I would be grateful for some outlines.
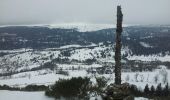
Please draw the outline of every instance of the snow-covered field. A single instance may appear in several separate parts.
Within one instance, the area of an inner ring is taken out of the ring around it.
[[[0,79],[0,85],[4,85],[4,84],[12,86],[25,86],[31,84],[46,85],[50,85],[61,78],[65,78],[65,79],[73,77],[92,77],[92,80],[94,76],[100,77],[103,76],[109,79],[108,84],[113,83],[114,81],[114,73],[112,74],[105,74],[101,75],[97,74],[93,75],[94,74],[88,74],[86,70],[89,68],[97,68],[101,67],[106,63],[104,62],[108,62],[112,64],[114,63],[114,51],[112,47],[113,46],[107,46],[109,47],[103,46],[101,42],[100,44],[94,44],[87,46],[73,45],[69,45],[58,48],[50,48],[42,50],[37,51],[31,49],[9,50],[4,50],[0,51],[1,52],[8,52],[9,54],[2,57],[0,57],[0,73],[6,73],[19,71],[24,70],[26,70],[26,72],[16,73],[12,75],[6,76],[1,76]],[[163,87],[166,82],[170,82],[170,70],[169,70],[165,68],[167,66],[161,66],[160,69],[155,69],[155,70],[151,72],[147,71],[143,72],[123,72],[122,75],[122,82],[128,82],[128,83],[137,85],[140,89],[144,88],[146,84],[157,86],[157,84],[162,83]],[[123,47],[122,50],[122,54],[129,54],[127,57],[128,60],[150,61],[169,61],[170,63],[170,56],[168,55],[163,56],[160,54],[156,55],[144,56],[137,56],[133,55],[133,56],[130,55],[131,51],[127,47]],[[68,72],[68,76],[60,74],[56,74],[56,70],[45,69],[41,69],[34,71],[30,71],[30,69],[40,67],[40,66],[57,58],[58,56],[62,59],[68,59],[71,63],[56,63],[56,68],[61,69]],[[83,62],[87,60],[88,59],[93,59],[94,57],[97,61],[96,62],[92,64],[87,64]],[[70,56],[65,56],[60,53],[63,51],[67,51],[65,50],[69,50]],[[102,58],[102,54],[103,52],[106,56],[107,57]],[[73,60],[77,60],[77,62],[71,62]],[[125,62],[127,61],[125,60],[121,60]],[[88,47],[93,47],[94,48],[90,48]],[[162,81],[167,80],[164,82]]]
[[[0,100],[54,100],[54,98],[50,98],[44,95],[44,92],[26,92],[18,91],[14,91],[0,90]]]
[[[40,51],[35,51],[30,49],[23,51],[23,49],[17,50],[4,50],[0,51],[2,53],[11,53],[2,57],[0,57],[0,73],[5,73],[24,70],[29,70],[29,69],[37,67],[44,64],[44,63],[49,62],[58,57],[60,53],[61,56],[61,50],[67,50],[68,48],[77,47],[81,47],[78,45],[67,45],[69,46],[64,46],[59,48],[47,49]],[[102,51],[108,48],[99,47],[94,48],[96,49],[89,49],[87,48],[95,45],[91,45],[89,46],[85,46],[85,47],[81,49],[73,50],[69,53],[71,53],[71,56],[70,57],[60,56],[63,58],[69,58],[69,60],[75,59],[76,60],[82,61],[83,60],[94,58],[99,55],[99,57],[101,56],[100,53]],[[111,47],[107,47],[109,48]]]
[[[149,99],[141,97],[135,97],[135,100],[149,100]]]
[[[134,60],[143,61],[157,61],[166,62],[170,62],[170,55],[160,56],[162,55],[146,55],[148,56],[142,55],[138,56],[136,55],[132,55],[134,56],[130,56],[126,57],[130,60]]]
[[[44,95],[44,92],[30,92],[16,91],[1,90],[0,91],[0,100],[54,100],[54,98],[50,98]],[[135,100],[149,100],[147,98],[139,97],[135,97]],[[92,97],[90,100],[94,100],[96,99]],[[100,100],[100,98],[97,99]]]
[[[25,86],[31,84],[44,85],[48,85],[53,84],[58,80],[61,78],[62,79],[67,79],[72,77],[76,77],[80,76],[81,77],[85,77],[86,75],[86,71],[71,71],[69,72],[69,76],[62,75],[58,74],[56,74],[53,72],[48,73],[43,75],[40,75],[37,71],[34,71],[32,72],[28,72],[16,74],[12,76],[14,78],[8,79],[1,79],[0,84],[2,85],[4,84],[12,86]],[[29,73],[29,74],[30,75],[26,76],[23,75],[27,75]],[[22,78],[21,76],[25,76]],[[43,74],[43,72],[41,73]]]
[[[84,61],[88,59],[93,59],[93,58],[97,59],[98,63],[100,63],[100,66],[99,64],[96,66],[100,67],[102,62],[109,62],[114,63],[114,51],[111,45],[107,47],[106,46],[102,46],[102,42],[101,44],[94,44],[87,46],[73,45],[69,45],[58,48],[55,48],[40,50],[39,51],[30,49],[9,50],[0,50],[1,53],[9,53],[9,54],[2,57],[0,57],[0,73],[4,73],[13,72],[24,70],[29,70],[33,68],[39,67],[39,66],[51,61],[56,58],[60,56],[61,59],[69,59],[71,62],[71,60]],[[142,55],[131,55],[132,52],[131,51],[128,47],[123,47],[122,50],[122,55],[127,54],[129,55],[126,58],[129,60],[148,61],[153,61],[170,62],[170,55],[166,55],[162,56],[161,53],[156,55],[150,55],[146,56]],[[66,51],[66,52],[70,53],[70,56],[66,56],[62,55],[62,51]],[[103,58],[103,55],[107,56]],[[94,48],[89,48],[92,47]],[[77,48],[79,49],[74,49]],[[67,50],[69,49],[70,51]],[[121,60],[124,61],[126,60]]]
[[[73,77],[86,77],[86,76],[91,78],[92,81],[95,85],[95,80],[94,76],[101,77],[103,76],[107,78],[108,80],[108,84],[113,83],[114,81],[114,73],[112,74],[105,74],[101,75],[97,74],[89,74],[85,71],[87,70],[79,70],[71,71],[73,70],[68,70],[69,74],[69,76],[67,76],[53,73],[55,72],[48,72],[50,73],[42,74],[46,71],[36,72],[38,71],[26,72],[17,74],[10,76],[13,78],[7,79],[0,79],[0,85],[5,85],[5,84],[10,86],[21,87],[32,84],[43,85],[50,85],[56,83],[54,82],[60,79],[60,78],[65,79],[67,79]],[[170,74],[170,70],[162,69],[158,69],[160,70],[156,70],[153,72],[123,72],[122,75],[122,82],[128,82],[128,83],[136,85],[139,89],[143,90],[146,84],[148,84],[151,88],[151,85],[154,85],[156,87],[161,82],[163,87],[168,81],[170,84],[170,78],[169,80]],[[167,76],[165,77],[165,74],[167,74]],[[24,77],[21,77],[22,76]],[[165,83],[164,81],[165,80]]]
[[[27,70],[26,72],[22,72],[7,76],[0,76],[0,85],[8,85],[12,87],[24,87],[28,85],[53,85],[57,80],[62,79],[68,79],[74,77],[90,77],[94,85],[96,84],[95,77],[104,77],[108,79],[107,85],[114,83],[115,76],[114,78],[114,73],[110,74],[96,74],[88,73],[87,70],[91,68],[99,68],[104,66],[105,62],[109,63],[114,64],[114,49],[110,46],[107,47],[102,45],[102,43],[98,44],[92,44],[88,46],[72,45],[63,46],[59,48],[50,48],[42,50],[37,51],[30,49],[7,50],[1,50],[1,52],[10,54],[0,57],[0,73],[6,73],[18,71]],[[134,72],[129,71],[127,72],[122,72],[122,83],[128,82],[126,83],[137,85],[138,89],[143,90],[147,83],[151,87],[152,85],[156,87],[160,82],[164,88],[166,82],[170,83],[170,70],[166,68],[167,67],[163,65],[158,67],[160,68],[152,71]],[[31,100],[54,100],[54,98],[49,98],[44,95],[44,92],[26,92],[12,91],[8,91],[0,90],[0,100]],[[131,50],[127,47],[123,47],[122,54],[128,54],[127,58],[128,60],[149,61],[160,61],[164,62],[166,61],[170,62],[170,56],[168,55],[162,56],[162,54],[145,56],[142,55],[140,56],[131,55]],[[52,61],[59,57],[62,59],[68,59],[73,62],[69,63],[55,63],[56,66],[53,71],[47,68],[34,71],[30,71],[30,69],[39,67],[44,64]],[[56,74],[56,68],[68,72],[68,76],[61,74]],[[82,63],[88,59],[93,59],[94,57],[97,61],[94,63],[90,64]],[[65,56],[60,53],[66,50],[70,50],[70,56]],[[147,98],[139,97],[135,97],[135,100],[148,100]],[[107,57],[101,57],[103,52]],[[124,58],[121,62],[127,62]],[[89,100],[96,100],[93,97]],[[74,62],[76,59],[79,62]],[[92,46],[94,48],[88,48]]]

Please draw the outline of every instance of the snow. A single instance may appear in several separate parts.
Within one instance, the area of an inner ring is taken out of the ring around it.
[[[146,62],[151,61],[157,61],[166,62],[170,62],[170,55],[160,56],[162,55],[136,55],[130,56],[130,55],[126,58],[129,60],[133,60],[144,61],[148,61]]]
[[[135,99],[133,100],[149,100],[149,99],[142,97],[135,97]]]
[[[61,45],[60,49],[72,48],[85,47],[98,46],[96,44],[92,43],[90,44],[92,45],[83,46],[75,44],[62,46]]]
[[[27,85],[33,84],[42,85],[50,85],[54,84],[57,80],[62,79],[69,79],[73,77],[86,77],[86,76],[91,78],[92,82],[96,83],[95,82],[95,78],[93,77],[100,77],[104,76],[105,78],[109,79],[108,84],[114,83],[114,73],[112,74],[105,74],[101,75],[97,74],[88,74],[85,69],[81,69],[83,70],[66,70],[69,74],[68,76],[59,74],[55,74],[55,73],[56,72],[48,70],[50,71],[43,70],[39,71],[26,72],[17,74],[11,76],[11,78],[7,79],[0,78],[0,85],[4,85],[5,84],[11,86],[19,87],[23,87]],[[136,85],[139,89],[143,90],[146,84],[148,84],[150,88],[152,85],[156,87],[160,82],[163,85],[161,86],[165,86],[166,83],[163,82],[164,74],[163,72],[167,72],[168,77],[169,79],[170,75],[170,70],[164,68],[166,67],[162,66],[159,66],[163,68],[162,69],[158,69],[152,72],[123,72],[122,75],[122,81],[123,83],[128,82],[128,83]],[[157,82],[155,82],[155,77],[159,77],[158,78]],[[170,83],[170,80],[168,79],[168,83]],[[134,77],[136,76],[137,78]]]
[[[28,70],[33,68],[38,67],[41,65],[42,65],[47,62],[51,61],[50,58],[50,56],[54,54],[54,58],[57,58],[59,53],[61,52],[57,51],[49,51],[51,50],[47,51],[46,50],[40,51],[36,51],[29,49],[25,51],[22,50],[24,49],[19,49],[21,50],[9,50],[6,52],[12,52],[12,54],[9,54],[2,57],[0,57],[0,64],[2,67],[0,68],[1,73],[5,73],[9,71],[15,71]],[[9,68],[4,67],[6,66],[9,66]]]
[[[149,39],[154,37],[152,36],[148,36],[144,37],[139,38],[141,39]],[[150,34],[152,34],[151,32]]]
[[[96,96],[98,97],[90,97],[90,100],[102,100],[102,97],[100,96]]]
[[[45,96],[45,94],[42,90],[42,92],[30,92],[16,91],[1,90],[0,91],[0,100],[54,100],[56,99]],[[135,99],[133,100],[149,100],[147,98],[141,97],[135,97]],[[91,97],[90,100],[96,100],[97,97],[97,99],[98,100],[102,100],[102,98],[100,96],[96,97],[94,96],[95,97]]]
[[[69,60],[75,59],[83,61],[87,59],[92,59],[98,55],[96,54],[100,55],[100,51],[107,49],[108,48],[96,47],[93,49],[89,49],[89,47],[94,46],[96,46],[96,44],[92,44],[87,46],[73,45],[69,45],[63,46],[59,48],[54,48],[41,50],[37,51],[30,49],[9,50],[1,50],[0,52],[6,52],[10,53],[2,57],[0,57],[0,64],[2,67],[0,68],[0,72],[5,73],[11,71],[16,71],[27,70],[38,67],[41,65],[42,65],[47,62],[49,62],[58,57],[58,56],[61,52],[61,48],[63,50],[67,50],[67,48],[78,47],[83,47],[82,49],[78,49],[74,50],[71,51],[71,56],[67,58],[71,59]],[[9,68],[8,68],[4,66],[9,66]],[[52,55],[52,59],[51,57]],[[64,56],[63,58],[65,58]]]
[[[67,45],[65,46],[61,46],[60,49],[70,48],[77,47],[82,47],[79,45]]]
[[[152,48],[154,47],[149,44],[144,42],[140,42],[140,45],[146,48]]]
[[[83,69],[94,68],[101,67],[103,66],[99,64],[95,64],[87,65],[83,64],[79,63],[81,64],[57,64],[59,70],[61,68],[66,70],[71,69],[74,67],[74,68],[78,69],[79,68]]]
[[[42,92],[30,92],[16,91],[1,90],[0,91],[0,100],[54,100],[56,99],[45,96],[45,94],[42,90]],[[141,97],[135,97],[135,99],[133,100],[149,100],[147,98]],[[97,99],[98,100],[102,100],[102,98],[100,96],[96,97],[94,96],[95,97],[91,97],[90,100],[96,100],[97,97]]]
[[[163,80],[164,76],[164,72],[167,73],[167,82],[170,83],[170,70],[166,69],[165,66],[159,66],[163,68],[161,69],[156,69],[155,71],[149,72],[151,71],[135,72],[122,72],[122,83],[127,83],[135,85],[142,91],[145,87],[147,83],[148,84],[150,88],[153,85],[155,88],[160,82],[164,88],[165,84],[166,86],[166,81],[164,84]],[[101,75],[97,75],[97,77],[101,77],[103,76],[109,80],[108,83],[109,84],[114,83],[114,79],[115,77],[114,73],[112,74],[107,74]],[[158,78],[157,82],[155,82],[155,77],[159,77]],[[137,76],[137,81],[135,77],[135,76]]]
[[[43,92],[26,92],[18,91],[14,91],[0,90],[0,100],[54,100],[54,98],[50,98],[44,95],[46,94]]]
[[[14,71],[29,70],[33,68],[39,67],[45,63],[49,62],[56,58],[61,54],[61,50],[68,50],[68,48],[73,48],[73,47],[77,48],[77,47],[80,49],[71,49],[70,54],[71,52],[71,56],[69,57],[62,56],[63,60],[64,58],[68,58],[71,62],[71,60],[86,61],[87,59],[91,59],[95,58],[98,62],[100,64],[88,66],[92,67],[96,66],[101,67],[103,62],[114,63],[114,51],[111,45],[107,47],[100,44],[102,44],[103,43],[99,43],[97,47],[97,44],[92,44],[87,46],[73,45],[69,45],[63,46],[59,48],[53,48],[36,51],[31,49],[27,49],[9,50],[1,50],[0,52],[8,52],[10,53],[2,57],[0,57],[0,72],[2,73],[6,73],[10,71]],[[160,54],[150,55],[131,55],[132,53],[130,49],[127,46],[123,47],[122,48],[122,55],[127,54],[129,55],[126,57],[128,60],[132,60],[147,61],[145,62],[151,61],[155,61],[170,62],[170,56],[168,52],[167,53],[167,54],[163,56],[160,52]],[[76,68],[77,67],[81,66],[86,67],[87,67],[87,64],[86,66],[82,63],[83,64],[76,64],[66,65],[67,68],[67,66],[71,67],[72,66]],[[107,55],[105,56],[107,57],[103,58],[101,53],[102,53],[103,52]],[[122,62],[126,62],[126,60],[122,60]],[[94,46],[93,48],[89,48],[89,47]],[[63,66],[65,66],[64,63]],[[81,48],[78,47],[83,47]],[[62,65],[57,65],[60,66]]]
[[[68,71],[69,75],[69,76],[58,74],[56,74],[55,70],[43,69],[35,71],[30,71],[19,73],[9,76],[4,76],[0,77],[0,85],[4,85],[4,84],[12,86],[25,86],[30,84],[45,85],[50,85],[56,83],[54,82],[60,79],[60,78],[67,79],[73,77],[80,77],[78,76],[84,77],[86,76],[89,77],[93,76],[85,71],[89,68],[96,68],[104,66],[104,63],[107,62],[110,64],[114,64],[114,51],[111,45],[107,47],[102,45],[102,43],[99,44],[91,44],[95,46],[96,47],[90,48],[87,46],[73,45],[69,45],[63,46],[59,48],[46,49],[37,51],[29,49],[25,51],[23,50],[25,49],[15,50],[10,50],[6,52],[12,52],[12,55],[11,53],[2,57],[0,57],[0,73],[4,73],[12,71],[30,70],[31,68],[35,68],[40,66],[42,64],[49,62],[58,57],[61,52],[61,48],[63,50],[67,50],[68,48],[77,47],[83,47],[83,48],[71,50],[70,52],[72,56],[68,57],[62,56],[62,58],[67,58],[71,61],[72,60],[78,60],[78,62],[74,62],[62,64],[60,63],[56,63],[56,68],[61,69],[65,70],[63,71]],[[168,72],[168,79],[170,76],[170,70],[167,70],[165,66],[161,66],[156,70],[152,72],[123,72],[122,75],[122,82],[127,82],[131,84],[137,85],[140,89],[143,89],[147,83],[150,87],[152,85],[157,86],[157,84],[161,83],[162,83],[163,75],[162,73]],[[129,60],[150,61],[160,61],[164,62],[166,61],[170,62],[170,56],[168,51],[164,57],[160,52],[160,54],[144,56],[145,55],[136,56],[138,55],[132,55],[131,57],[131,50],[130,50],[127,45],[126,47],[122,47],[122,54],[128,54],[127,59]],[[103,76],[110,79],[108,83],[109,84],[114,82],[114,72],[113,74],[95,75],[98,76]],[[89,65],[83,62],[87,60],[88,59],[93,59],[94,57],[97,61],[96,62]],[[102,58],[102,56],[101,52],[104,52],[107,56],[105,57],[107,58]],[[156,83],[154,80],[155,77],[158,77],[158,82]],[[135,80],[135,76],[137,73],[137,80]],[[122,62],[126,62],[126,60],[122,59]],[[53,55],[52,58],[49,56]],[[73,69],[71,68],[75,69],[77,70],[71,70]],[[110,56],[107,55],[108,54],[110,54]],[[129,75],[129,79],[127,78]],[[81,69],[79,70],[76,69]],[[169,82],[170,84],[170,79]]]
[[[116,26],[113,24],[96,24],[82,23],[63,23],[61,24],[52,24],[47,27],[51,28],[55,28],[70,29],[77,29],[77,31],[82,32],[96,31],[99,30],[111,28],[115,28]]]
[[[0,25],[0,27],[4,27],[17,26],[21,26],[32,27],[36,27],[34,26],[39,27],[43,27],[54,28],[69,29],[77,29],[77,31],[81,32],[96,31],[104,29],[113,28],[117,27],[116,26],[115,24],[99,24],[85,23],[60,23],[56,24],[42,24],[28,25],[3,25],[5,26]],[[131,26],[133,25],[129,25],[125,24],[125,25],[122,26],[124,27]]]
[[[43,74],[39,74],[39,72],[35,71],[30,72],[26,72],[13,75],[11,76],[14,78],[8,79],[0,79],[0,85],[2,85],[6,84],[6,85],[18,87],[18,86],[23,87],[27,85],[33,84],[42,85],[49,85],[54,84],[57,80],[62,79],[68,79],[74,77],[83,77],[87,76],[87,72],[84,70],[80,71],[67,71],[69,72],[69,76],[67,76],[59,74],[52,73],[52,72],[44,74],[42,73]],[[25,77],[21,77],[23,75],[27,75]],[[21,76],[19,77],[17,76]]]

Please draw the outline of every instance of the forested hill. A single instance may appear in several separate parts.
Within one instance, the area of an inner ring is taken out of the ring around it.
[[[0,49],[3,50],[8,50],[24,48],[39,49],[51,48],[55,48],[66,45],[72,45],[74,44],[86,46],[85,45],[95,44],[98,45],[98,44],[103,42],[106,46],[114,43],[115,35],[115,30],[114,28],[110,29],[105,29],[96,31],[86,32],[80,32],[73,28],[73,29],[50,28],[46,27],[42,27],[34,26],[36,27],[20,26],[13,26],[9,27],[0,27]],[[145,26],[133,26],[129,27],[125,27],[124,30],[123,34],[122,41],[124,47],[127,46],[132,52],[132,54],[139,55],[145,55],[162,53],[163,54],[169,54],[170,50],[170,27],[168,26],[155,26],[151,27]]]

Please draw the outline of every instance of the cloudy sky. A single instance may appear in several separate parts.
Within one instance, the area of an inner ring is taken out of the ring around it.
[[[21,25],[42,24],[51,24],[72,23],[78,23],[111,24],[115,24],[116,18],[116,5],[121,3],[124,16],[124,24],[170,24],[170,0],[0,0],[0,25]]]

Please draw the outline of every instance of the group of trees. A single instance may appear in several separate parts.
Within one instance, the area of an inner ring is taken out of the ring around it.
[[[75,44],[84,45],[88,45],[92,43],[96,43],[109,41],[113,41],[114,37],[113,31],[108,29],[108,30],[97,31],[89,32],[80,32],[75,29],[58,29],[60,28],[52,29],[44,27],[26,27],[22,26],[24,27],[8,27],[0,28],[0,35],[4,33],[8,33],[8,35],[4,35],[0,37],[0,40],[2,40],[2,38],[8,39],[8,41],[2,42],[4,41],[0,41],[0,49],[10,49],[29,48],[38,49],[49,48],[53,48],[62,46],[67,45]],[[7,36],[10,34],[16,34],[13,36]],[[107,35],[106,33],[107,31]]]
[[[140,90],[136,87],[138,86],[132,85],[130,87],[131,94],[137,97],[141,97],[154,98],[160,98],[158,97],[163,98],[167,98],[168,97],[169,98],[170,93],[170,89],[168,83],[166,84],[164,88],[161,86],[161,82],[160,84],[158,84],[156,88],[152,85],[150,88],[148,84],[147,83],[143,91]],[[164,100],[168,100],[170,99],[166,99]],[[162,100],[161,98],[160,100]]]
[[[109,29],[97,31],[89,32],[79,32],[74,29],[53,29],[42,27],[3,27],[5,28],[0,28],[0,35],[4,33],[8,33],[5,37],[5,39],[8,39],[8,41],[2,42],[4,41],[0,41],[0,48],[1,49],[10,49],[29,48],[38,49],[49,48],[53,48],[62,46],[67,45],[76,44],[83,45],[87,45],[91,43],[95,43],[97,44],[103,41],[104,45],[108,46],[107,40],[108,41],[112,43],[116,40],[114,40],[115,34],[113,33],[115,29]],[[170,47],[169,43],[170,41],[168,32],[166,33],[161,31],[161,28],[155,27],[157,28],[139,27],[127,27],[129,28],[124,28],[123,36],[122,37],[122,41],[124,46],[127,46],[132,50],[133,54],[138,55],[142,55],[157,54],[161,52],[164,56],[166,51],[169,51]],[[147,48],[140,45],[141,41],[149,44],[154,47],[152,48]],[[0,38],[0,40],[5,36],[3,35]],[[67,56],[71,55],[68,53],[66,53]],[[125,34],[126,33],[129,35],[125,36]],[[129,39],[127,41],[127,38],[131,38]],[[168,29],[170,28],[166,28],[164,29]],[[158,34],[160,35],[158,38]],[[165,33],[163,34],[160,33]],[[3,55],[5,54],[0,54]]]
[[[55,70],[54,69],[56,65],[52,62],[48,62],[44,63],[44,64],[37,67],[36,67],[29,69],[23,69],[19,71],[15,70],[17,71],[10,71],[6,73],[0,73],[0,76],[9,76],[20,73],[31,71],[35,71],[45,69]]]
[[[14,91],[12,90],[19,91],[44,91],[48,89],[48,86],[42,85],[28,85],[25,87],[19,88],[21,87],[13,87],[6,85],[1,86],[0,84],[0,90],[10,90]]]
[[[152,85],[149,89],[148,83],[145,87],[144,90],[144,94],[147,96],[169,96],[170,94],[170,89],[168,83],[166,84],[164,88],[161,86],[161,82],[160,84],[158,84],[156,88]]]

